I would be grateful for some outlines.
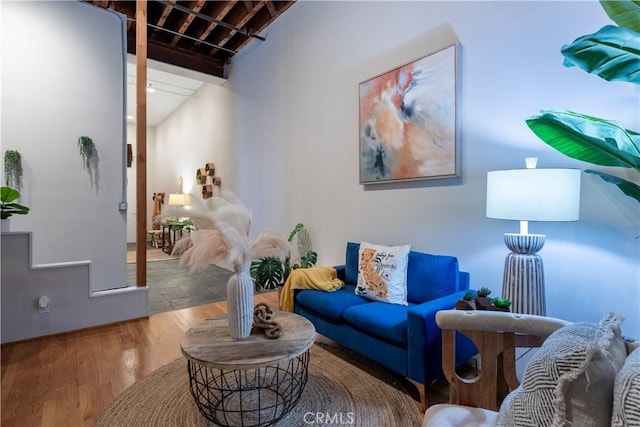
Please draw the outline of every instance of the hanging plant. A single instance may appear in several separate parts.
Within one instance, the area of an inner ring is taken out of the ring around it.
[[[78,146],[81,156],[83,160],[83,165],[85,169],[91,169],[92,165],[92,160],[94,156],[94,146],[93,142],[91,138],[87,136],[80,136],[78,140]]]
[[[98,165],[98,153],[94,143],[90,137],[86,136],[80,136],[78,139],[78,146],[80,154],[82,158],[83,164],[84,169],[88,171],[90,178],[92,187],[97,184],[98,175],[97,171]]]
[[[22,188],[22,181],[23,171],[21,158],[21,154],[16,150],[6,150],[4,157],[4,166],[5,184],[8,186],[13,187],[19,190]]]

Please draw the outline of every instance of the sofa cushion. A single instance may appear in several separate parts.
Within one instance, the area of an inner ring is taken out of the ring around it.
[[[359,243],[348,242],[346,247],[345,266],[345,283],[353,284],[354,285],[357,283],[358,271]]]
[[[613,401],[613,410],[611,422],[611,427],[636,426],[640,426],[640,348],[636,348],[627,358],[622,368],[618,373],[615,379]]]
[[[530,426],[597,426],[608,425],[611,419],[613,388],[615,376],[622,366],[626,356],[625,344],[620,335],[620,318],[611,314],[597,324],[574,323],[561,328],[550,335],[539,350],[532,358],[525,369],[521,385],[503,400],[498,419],[498,426],[511,426],[515,425]]]
[[[425,302],[451,294],[456,291],[459,278],[459,268],[457,258],[451,256],[435,255],[428,254],[412,251],[409,255],[407,279],[407,284],[408,300],[418,304]]]
[[[379,302],[371,302],[367,304],[352,306],[344,310],[343,317],[346,323],[368,334],[376,337],[384,341],[403,347],[407,347],[407,307],[402,305],[390,304]]]
[[[355,290],[356,294],[372,300],[394,304],[407,305],[407,273],[408,257],[410,250],[410,245],[394,246],[385,246],[377,245],[366,242],[361,242],[359,250],[357,286]]]
[[[319,290],[307,290],[299,291],[296,295],[296,303],[336,322],[342,322],[343,311],[347,308],[356,305],[370,303],[368,299],[355,295],[355,286],[351,285],[346,285],[342,288],[332,292],[327,292]]]

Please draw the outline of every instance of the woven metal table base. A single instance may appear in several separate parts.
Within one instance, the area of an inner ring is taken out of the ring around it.
[[[190,390],[199,410],[204,417],[218,425],[232,427],[253,427],[273,425],[284,416],[298,403],[308,377],[309,352],[307,351],[293,359],[270,366],[252,369],[221,370],[205,366],[189,361],[187,366],[190,380]]]

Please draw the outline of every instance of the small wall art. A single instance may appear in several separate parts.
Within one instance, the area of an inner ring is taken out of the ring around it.
[[[359,162],[360,184],[368,184],[414,180],[459,177],[457,135],[457,67],[458,45],[453,45],[359,83]]]
[[[202,195],[203,199],[210,199],[213,195],[213,187],[216,186],[218,187],[221,186],[221,178],[215,175],[215,164],[211,162],[210,163],[206,163],[204,168],[200,168],[196,170],[196,184],[201,185],[202,187]]]

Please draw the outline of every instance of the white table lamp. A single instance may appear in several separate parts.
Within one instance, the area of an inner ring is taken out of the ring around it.
[[[168,205],[171,206],[176,206],[176,209],[177,215],[176,219],[180,219],[181,208],[187,205],[187,195],[182,193],[171,193],[173,194],[169,194]]]
[[[503,280],[503,297],[512,301],[511,310],[516,313],[546,315],[543,263],[542,258],[536,253],[544,246],[545,234],[528,234],[528,221],[577,221],[579,216],[581,171],[576,169],[535,169],[535,159],[527,159],[527,169],[496,171],[487,173],[487,197],[486,216],[493,219],[520,220],[520,233],[504,233],[505,244],[512,252],[506,256]]]
[[[183,206],[187,204],[186,199],[186,194],[178,193],[172,193],[174,194],[169,194],[169,196],[168,205],[173,206]]]

